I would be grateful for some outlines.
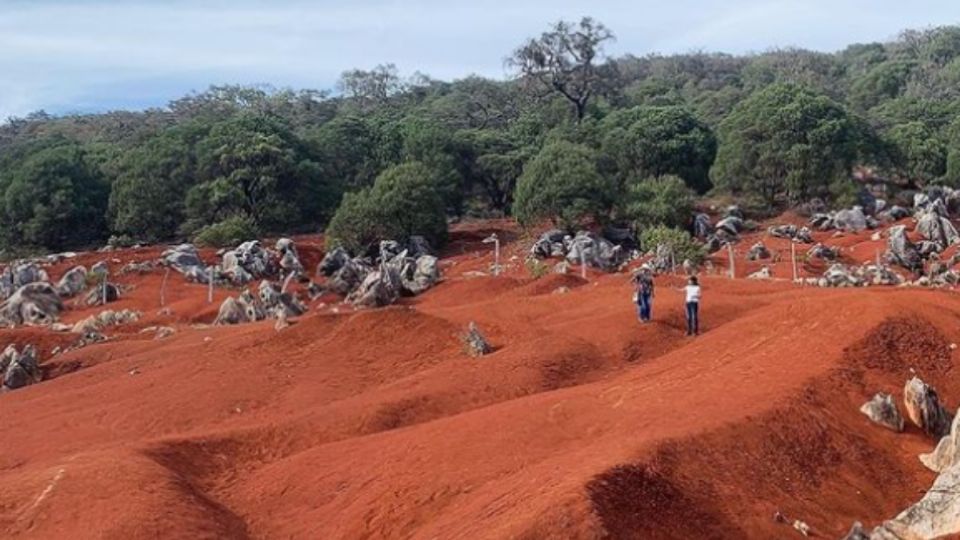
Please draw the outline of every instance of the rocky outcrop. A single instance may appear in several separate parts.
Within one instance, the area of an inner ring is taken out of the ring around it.
[[[48,275],[40,266],[33,262],[16,262],[7,266],[0,275],[0,299],[5,299],[9,297],[19,289],[26,285],[33,283],[49,281]]]
[[[285,275],[293,274],[298,275],[302,273],[304,269],[299,257],[294,241],[288,238],[283,238],[276,240],[275,249],[280,255],[280,259],[279,266]]]
[[[876,394],[872,399],[861,406],[860,411],[875,423],[897,432],[902,432],[904,428],[904,421],[891,395],[882,392]]]
[[[246,284],[256,279],[260,279],[274,274],[275,270],[269,253],[258,240],[251,240],[241,244],[234,249],[223,253],[221,265],[221,272],[234,284]]]
[[[929,435],[939,439],[948,433],[952,420],[951,414],[943,408],[938,395],[936,391],[917,377],[913,377],[906,384],[904,388],[904,404],[907,416],[913,424],[920,428]]]
[[[76,266],[65,273],[57,283],[56,288],[59,295],[64,298],[71,298],[81,293],[86,288],[87,280],[87,269],[83,266]]]
[[[405,261],[401,273],[401,280],[404,291],[412,295],[418,295],[434,286],[439,281],[440,277],[439,262],[437,258],[431,255],[423,255],[418,258]]]
[[[960,236],[950,220],[940,215],[936,212],[932,210],[926,210],[919,215],[917,223],[916,230],[927,240],[936,244],[941,251],[960,240]]]
[[[753,261],[761,259],[767,259],[771,257],[771,253],[767,248],[762,242],[756,242],[748,251],[747,256],[747,260]]]
[[[62,300],[54,287],[46,282],[35,282],[23,286],[0,304],[0,322],[9,325],[49,325],[57,321],[64,306]]]
[[[190,281],[201,283],[207,283],[210,278],[207,268],[200,258],[196,247],[191,244],[180,244],[174,248],[164,251],[161,255],[161,264],[173,269],[182,274]]]
[[[492,352],[492,348],[480,331],[475,323],[471,321],[468,326],[467,332],[461,337],[466,351],[470,356],[477,357],[483,356]]]
[[[2,375],[2,391],[9,391],[42,381],[42,375],[36,350],[32,345],[26,345],[20,353],[14,345],[9,345],[0,355],[0,375]]]
[[[887,259],[892,263],[914,272],[921,270],[923,265],[923,261],[920,253],[916,246],[911,242],[907,236],[905,225],[898,225],[888,229],[888,242]]]
[[[935,449],[931,452],[919,456],[921,462],[927,467],[933,471],[939,473],[960,462],[960,428],[960,415],[957,415],[952,422],[949,433],[941,438]]]

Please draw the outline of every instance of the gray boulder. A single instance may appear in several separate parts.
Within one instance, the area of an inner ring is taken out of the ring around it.
[[[25,285],[32,283],[49,281],[48,275],[40,266],[33,262],[15,262],[6,267],[0,277],[0,299],[7,298],[17,290]]]
[[[269,252],[263,248],[259,240],[251,240],[241,244],[234,249],[224,253],[221,265],[221,270],[234,284],[242,284],[271,275],[275,273]]]
[[[483,356],[492,352],[492,348],[480,331],[475,323],[471,321],[468,326],[467,332],[462,337],[465,349],[470,356],[477,357]]]
[[[77,295],[86,288],[87,280],[87,269],[83,266],[77,266],[65,272],[55,287],[59,295],[64,298],[70,298]]]
[[[919,456],[921,462],[932,471],[940,473],[960,462],[960,423],[960,415],[956,415],[952,423],[949,433],[940,439],[939,443],[933,451]]]
[[[117,301],[120,297],[120,289],[116,284],[110,283],[99,283],[92,287],[84,299],[84,303],[88,306],[104,305],[111,302]]]
[[[357,288],[373,270],[361,259],[349,259],[327,280],[327,289],[337,294],[346,295]]]
[[[912,271],[917,271],[921,269],[923,263],[921,255],[918,249],[908,238],[906,232],[906,227],[903,225],[898,225],[888,229],[888,246],[887,257],[890,262]]]
[[[807,252],[807,257],[813,259],[820,259],[828,261],[835,261],[839,256],[839,252],[838,248],[826,246],[820,242],[812,247]]]
[[[400,269],[395,263],[387,262],[382,262],[378,270],[373,271],[368,274],[357,288],[348,295],[347,301],[358,307],[382,307],[394,303],[401,295],[402,284]]]
[[[352,260],[349,254],[343,247],[337,247],[332,250],[328,251],[317,267],[317,275],[322,275],[328,277],[332,276],[340,270],[344,266]]]
[[[173,269],[189,278],[194,278],[199,275],[206,276],[205,268],[206,267],[200,258],[196,247],[191,244],[181,244],[173,248],[165,251],[161,254],[161,264]]]
[[[417,258],[427,255],[434,255],[433,249],[429,242],[425,237],[417,235],[411,235],[407,243],[407,250],[410,257]]]
[[[852,208],[839,211],[833,216],[833,224],[835,228],[848,232],[858,232],[864,230],[868,227],[867,218],[862,208],[857,205]]]
[[[708,214],[702,213],[695,214],[693,225],[694,235],[697,238],[704,239],[708,237],[714,229]]]
[[[953,419],[951,414],[943,408],[936,391],[914,375],[906,384],[904,388],[904,403],[907,417],[918,427],[928,434],[939,439],[949,433],[950,426]]]
[[[916,230],[926,239],[937,244],[942,250],[960,240],[960,236],[950,220],[931,210],[928,210],[921,213],[918,219]]]
[[[868,417],[873,422],[892,430],[896,432],[902,432],[904,427],[904,421],[891,395],[882,392],[876,394],[872,399],[861,406],[860,411]]]
[[[753,261],[763,259],[767,259],[771,257],[771,253],[762,242],[756,242],[748,251],[747,256],[747,260]]]
[[[768,228],[768,234],[771,236],[780,238],[793,240],[798,233],[798,229],[795,225],[789,224],[780,225],[772,226]]]
[[[742,218],[734,215],[730,215],[717,222],[714,229],[718,231],[722,230],[731,235],[736,236],[745,228],[745,224]]]
[[[557,229],[547,231],[541,235],[531,248],[531,254],[536,257],[540,258],[563,257],[566,251],[564,244],[565,233]]]
[[[39,382],[42,378],[42,373],[38,361],[36,349],[31,345],[26,345],[19,354],[14,346],[10,344],[0,356],[0,372],[3,376],[2,389],[6,391],[13,390]]]
[[[12,295],[0,304],[0,321],[13,325],[49,325],[56,322],[64,306],[62,300],[54,287],[46,282],[36,282],[22,286]]]
[[[299,257],[294,241],[288,238],[283,238],[276,240],[275,249],[281,256],[279,264],[284,273],[288,275],[292,273],[298,275],[302,273],[304,269]]]
[[[571,240],[566,256],[567,261],[573,264],[580,264],[582,259],[590,266],[607,271],[613,271],[624,261],[625,255],[622,248],[595,234],[585,231],[581,231]]]
[[[431,255],[423,255],[416,259],[408,259],[404,265],[401,274],[402,283],[404,290],[411,294],[415,295],[420,294],[432,287],[440,280],[440,273],[437,258]]]

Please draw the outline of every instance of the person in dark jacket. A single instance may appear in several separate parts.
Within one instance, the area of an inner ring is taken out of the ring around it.
[[[638,306],[638,312],[639,320],[644,323],[650,321],[652,317],[652,302],[654,295],[654,282],[652,273],[648,268],[644,268],[633,277],[635,288],[635,300]]]

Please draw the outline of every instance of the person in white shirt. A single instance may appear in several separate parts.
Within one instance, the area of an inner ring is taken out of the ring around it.
[[[698,317],[699,305],[701,294],[701,289],[696,276],[691,276],[688,280],[688,284],[684,287],[685,297],[687,328],[687,336],[699,335],[699,322]]]

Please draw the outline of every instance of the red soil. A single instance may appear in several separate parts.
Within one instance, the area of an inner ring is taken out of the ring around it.
[[[796,287],[785,281],[755,282],[706,276],[702,314],[704,334],[694,339],[684,337],[679,277],[659,277],[652,324],[637,323],[627,274],[531,277],[519,259],[501,277],[476,277],[491,265],[490,246],[478,242],[495,229],[505,238],[504,262],[524,252],[513,224],[505,222],[464,227],[454,234],[443,283],[422,296],[379,311],[339,312],[320,306],[279,334],[269,322],[222,328],[205,327],[215,314],[204,289],[172,273],[167,286],[167,312],[159,312],[161,270],[121,278],[130,291],[113,307],[143,310],[141,323],[106,331],[112,340],[45,360],[49,381],[0,396],[0,537],[19,538],[781,538],[797,534],[773,519],[775,512],[808,522],[821,537],[839,537],[855,519],[872,525],[913,502],[933,478],[915,457],[934,445],[916,428],[899,435],[871,424],[857,408],[878,390],[898,395],[914,369],[954,407],[960,400],[960,380],[952,375],[960,326],[960,297],[948,291],[905,289],[826,290]],[[37,342],[43,354],[75,336],[22,329],[0,332],[0,345]],[[458,335],[474,320],[496,349],[489,357],[471,358],[463,352]],[[80,257],[88,265],[102,258],[149,260],[159,248]],[[873,258],[867,234],[845,237],[853,257]],[[159,342],[138,329],[155,324],[174,326],[178,333]],[[74,309],[65,318],[76,321],[98,310]],[[789,277],[789,257],[776,265],[775,275]],[[765,239],[771,249],[789,249],[789,243]],[[304,247],[315,263],[320,251]],[[750,271],[740,256],[737,271]],[[236,292],[217,290],[217,299]]]

